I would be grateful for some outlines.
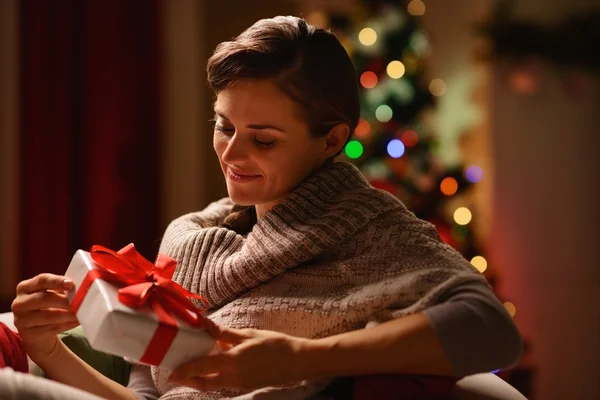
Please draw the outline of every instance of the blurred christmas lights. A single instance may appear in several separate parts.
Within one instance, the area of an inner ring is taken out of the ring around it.
[[[440,185],[440,189],[443,194],[447,196],[451,196],[455,194],[457,192],[458,188],[458,184],[455,178],[451,177],[447,177],[442,180],[442,181]]]
[[[487,261],[484,257],[480,256],[476,256],[471,259],[471,264],[481,273],[483,273],[487,268]]]
[[[387,66],[386,71],[389,77],[393,79],[398,79],[402,77],[405,73],[406,69],[403,63],[397,60],[395,60],[390,62]]]
[[[370,46],[372,45],[376,42],[377,38],[377,34],[374,29],[367,27],[368,28],[363,28],[359,33],[359,39],[360,43],[366,46]]]
[[[409,129],[407,129],[402,133],[400,138],[406,147],[411,147],[415,146],[418,142],[418,135],[416,131]]]
[[[393,112],[391,108],[389,106],[385,105],[379,105],[375,111],[375,115],[378,121],[382,122],[386,122],[390,121],[393,116]]]
[[[376,86],[378,81],[377,75],[374,72],[370,71],[366,71],[361,75],[360,80],[360,82],[362,86],[368,89],[372,88]]]
[[[363,147],[362,145],[359,141],[353,140],[349,142],[348,143],[345,148],[345,152],[348,157],[352,159],[356,159],[360,157],[363,153]]]
[[[472,165],[467,168],[465,172],[465,176],[468,181],[472,183],[476,183],[481,181],[483,178],[483,172],[482,168],[476,165]]]
[[[393,139],[388,143],[387,147],[387,151],[391,158],[399,158],[403,156],[405,151],[405,147],[402,141],[398,139]]]
[[[360,138],[363,138],[369,135],[371,131],[371,127],[369,123],[369,122],[364,119],[360,119],[355,130],[355,135]]]
[[[466,225],[471,221],[472,217],[472,215],[469,209],[465,207],[459,207],[454,213],[454,219],[457,224],[462,225]]]
[[[420,16],[424,14],[426,9],[426,7],[422,0],[411,0],[407,7],[408,13],[414,16]]]
[[[432,95],[439,97],[445,94],[447,88],[446,83],[441,79],[438,78],[434,79],[430,82],[429,89]]]
[[[511,316],[512,317],[514,317],[516,313],[516,308],[514,304],[508,301],[504,303],[504,306],[507,311]]]

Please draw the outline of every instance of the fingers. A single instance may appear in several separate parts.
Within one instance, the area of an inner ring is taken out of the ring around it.
[[[44,290],[68,290],[74,287],[74,283],[70,280],[62,276],[46,273],[44,273],[27,280],[20,282],[17,286],[17,295],[24,294],[29,294]]]
[[[26,313],[23,315],[15,315],[14,324],[20,330],[43,326],[69,324],[78,323],[75,315],[73,312],[69,311],[54,309],[50,309],[46,310],[37,310]]]
[[[69,311],[73,310],[66,295],[61,293],[46,291],[38,292],[30,294],[25,294],[17,297],[12,304],[12,310],[14,314],[21,314],[36,310],[52,308]]]
[[[212,356],[207,356],[187,363],[177,368],[172,374],[169,379],[179,381],[184,379],[216,373],[223,369],[223,367],[227,364],[229,356],[223,353]]]

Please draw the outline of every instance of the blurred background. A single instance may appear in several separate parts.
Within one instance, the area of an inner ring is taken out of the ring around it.
[[[435,223],[441,238],[461,252],[489,280],[526,339],[526,354],[520,365],[508,371],[495,371],[530,399],[598,399],[600,263],[597,256],[599,213],[600,9],[596,0],[253,0],[174,0],[0,0],[0,312],[9,311],[17,282],[43,272],[64,273],[75,250],[100,244],[117,249],[131,242],[148,258],[154,259],[162,233],[170,220],[227,195],[212,143],[212,94],[205,83],[204,64],[217,44],[233,37],[259,19],[279,15],[305,16],[312,24],[335,31],[354,62],[360,78],[362,116],[353,140],[340,158],[357,164],[373,185],[393,193],[420,217]]]

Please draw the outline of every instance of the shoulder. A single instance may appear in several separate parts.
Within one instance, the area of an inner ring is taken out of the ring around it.
[[[202,210],[185,214],[171,221],[167,229],[182,225],[194,225],[200,227],[208,227],[217,226],[226,216],[230,214],[234,206],[233,201],[227,197],[211,203]]]

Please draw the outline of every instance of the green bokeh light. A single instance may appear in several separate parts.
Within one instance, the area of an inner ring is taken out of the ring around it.
[[[360,157],[363,153],[363,147],[362,145],[359,141],[353,140],[346,145],[345,150],[347,156],[352,159],[356,159]]]
[[[393,116],[393,112],[391,108],[389,106],[385,105],[381,105],[376,109],[375,114],[377,119],[381,122],[388,122]]]

